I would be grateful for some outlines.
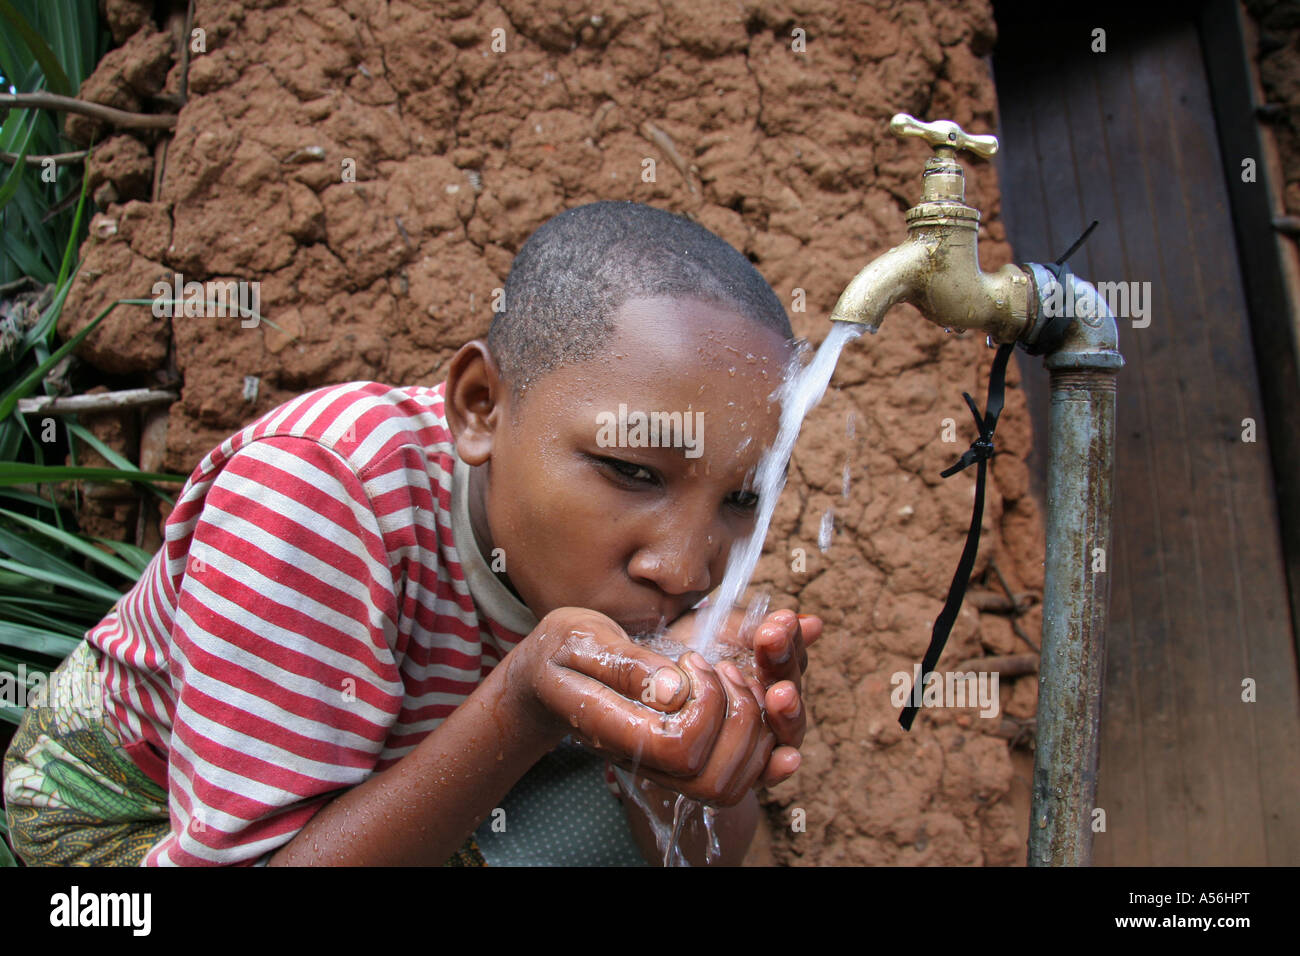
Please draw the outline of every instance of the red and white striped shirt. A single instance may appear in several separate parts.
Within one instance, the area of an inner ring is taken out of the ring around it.
[[[252,864],[288,842],[329,798],[400,760],[461,703],[500,660],[536,625],[536,619],[490,571],[472,536],[467,503],[468,466],[457,459],[443,409],[443,386],[400,388],[360,381],[312,391],[270,412],[209,454],[192,474],[166,524],[165,542],[139,582],[86,638],[101,655],[106,721],[140,768],[168,789],[171,833],[148,853],[144,865]]]

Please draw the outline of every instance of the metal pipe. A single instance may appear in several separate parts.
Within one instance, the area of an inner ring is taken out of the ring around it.
[[[1045,268],[1031,263],[1041,309],[1071,307],[1075,316],[1063,344],[1044,359],[1051,376],[1044,608],[1028,865],[1090,866],[1091,861],[1109,594],[1115,422],[1115,376],[1122,365],[1114,316],[1092,286],[1066,273],[1065,289]]]
[[[1065,272],[1064,287],[1053,272],[1037,264],[1008,265],[990,275],[980,272],[976,248],[979,212],[964,202],[964,173],[954,154],[963,148],[989,158],[999,148],[995,137],[972,137],[949,121],[926,123],[899,113],[890,124],[897,136],[919,136],[936,150],[924,169],[922,199],[907,213],[908,239],[867,265],[841,294],[830,319],[864,324],[875,330],[892,305],[908,301],[929,320],[948,329],[980,329],[1000,343],[1018,341],[1045,357],[1051,376],[1047,537],[1042,652],[1028,864],[1033,865],[1087,865],[1091,860],[1106,622],[1108,613],[1115,400],[1115,374],[1122,365],[1114,317],[1090,285]],[[1053,346],[1063,308],[1069,318],[1060,344]]]

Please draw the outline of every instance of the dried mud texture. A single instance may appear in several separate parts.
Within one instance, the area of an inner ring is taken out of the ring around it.
[[[157,201],[140,201],[140,150],[118,146],[102,160],[101,182],[134,201],[110,205],[97,219],[62,331],[71,333],[115,297],[146,296],[156,278],[260,280],[262,311],[276,323],[245,330],[236,317],[160,319],[121,307],[82,353],[113,374],[144,376],[173,362],[184,387],[168,421],[164,466],[185,473],[226,434],[304,389],[354,379],[435,384],[458,345],[484,333],[513,254],[531,232],[559,210],[597,199],[635,199],[692,216],[748,254],[789,307],[797,334],[820,342],[835,298],[860,267],[905,237],[904,210],[918,199],[926,147],[887,134],[894,111],[954,120],[973,132],[995,129],[995,94],[983,57],[995,40],[990,4],[929,1],[846,6],[833,0],[696,4],[684,0],[447,2],[427,0],[305,0],[294,4],[198,0],[194,25],[205,30],[206,52],[194,54]],[[1023,862],[1026,824],[1012,809],[1016,780],[1009,742],[973,710],[925,710],[910,734],[900,731],[889,678],[920,660],[965,539],[974,490],[973,467],[946,481],[937,477],[975,436],[961,391],[984,397],[992,354],[980,336],[950,336],[901,306],[875,335],[849,346],[827,398],[808,420],[757,578],[775,589],[774,603],[821,614],[828,624],[806,680],[811,728],[800,773],[765,796],[770,827],[751,862],[1011,865]],[[1015,363],[990,484],[977,577],[994,561],[1012,590],[1041,594],[1043,531],[1026,483],[1031,431]],[[940,667],[986,654],[1024,652],[1007,619],[965,605]],[[1010,260],[993,168],[968,160],[968,199],[983,212],[981,264],[991,270]],[[86,85],[125,106],[157,83],[158,67],[135,69],[112,59]],[[152,55],[159,27],[125,3],[114,29],[142,58]],[[1002,685],[1005,711],[1031,717],[1037,680],[1032,674]],[[817,548],[823,515],[833,508],[834,538],[827,554]],[[171,63],[163,95],[179,90],[178,62]],[[956,422],[958,441],[942,441],[945,418]],[[1037,640],[1037,608],[1020,623]],[[248,376],[260,380],[255,400],[244,399]]]
[[[1248,0],[1246,7],[1257,22],[1259,76],[1266,103],[1280,107],[1279,113],[1268,118],[1274,130],[1282,166],[1283,181],[1281,185],[1286,212],[1292,216],[1300,216],[1300,4],[1293,1],[1280,3]]]

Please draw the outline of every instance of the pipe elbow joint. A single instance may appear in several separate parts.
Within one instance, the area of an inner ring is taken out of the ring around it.
[[[1046,353],[1045,364],[1048,368],[1084,368],[1119,369],[1124,363],[1118,348],[1118,324],[1109,306],[1093,285],[1066,270],[1062,271],[1060,280],[1053,271],[1038,263],[1027,263],[1024,268],[1033,276],[1037,309],[1037,318],[1026,330],[1025,341],[1033,345],[1054,320],[1067,320],[1067,324],[1060,342]]]

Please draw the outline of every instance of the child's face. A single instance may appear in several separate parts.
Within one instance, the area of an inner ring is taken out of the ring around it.
[[[448,383],[448,406],[461,457],[475,467],[470,497],[475,526],[489,551],[503,548],[506,578],[538,618],[558,607],[577,606],[601,611],[633,634],[675,620],[721,582],[730,546],[753,529],[757,502],[751,479],[762,453],[776,438],[780,408],[770,397],[780,383],[792,346],[779,334],[724,307],[692,299],[631,299],[615,314],[616,331],[605,353],[587,362],[551,371],[532,384],[517,404],[487,358],[454,362]],[[465,387],[478,376],[498,382],[491,400],[483,402],[483,390]],[[650,417],[659,412],[659,446],[651,447]],[[453,393],[479,396],[464,405]]]

